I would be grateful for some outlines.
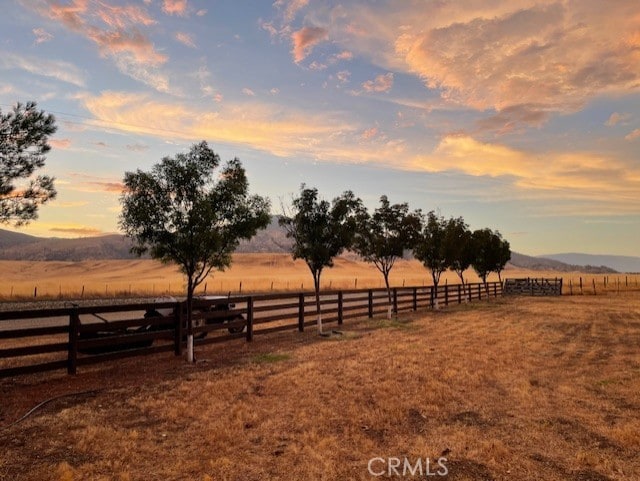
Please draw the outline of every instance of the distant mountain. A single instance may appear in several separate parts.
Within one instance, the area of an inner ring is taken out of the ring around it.
[[[0,260],[74,261],[116,259],[132,259],[136,257],[130,253],[131,242],[124,236],[115,234],[102,236],[71,239],[61,238],[42,238],[0,229]],[[560,254],[552,256],[533,257],[513,252],[509,265],[523,269],[565,272],[578,271],[592,273],[613,273],[617,270],[640,272],[640,258],[613,256],[589,256],[582,254]],[[250,240],[241,242],[237,251],[243,253],[255,252],[262,253],[288,253],[293,242],[286,237],[286,231],[278,225],[279,216],[273,216],[269,225]],[[614,264],[613,260],[624,261],[624,267],[615,270],[613,266],[621,267],[623,264]],[[348,258],[358,258],[354,253],[345,253]],[[596,264],[609,267],[592,267]]]
[[[62,238],[42,238],[20,234],[0,229],[0,260],[72,261],[114,259],[132,259],[137,257],[130,253],[131,242],[123,236],[118,234],[101,236],[70,239]]]
[[[545,255],[544,257],[572,264],[596,266],[605,266],[619,272],[640,272],[640,257],[628,256],[602,255],[595,255],[575,253],[562,253],[558,254]]]
[[[64,238],[42,238],[0,229],[0,260],[60,261],[71,261],[117,259],[135,259],[135,255],[130,253],[131,241],[124,236],[115,234],[111,235],[70,239]],[[278,216],[273,216],[269,226],[264,230],[260,231],[249,241],[241,241],[237,252],[280,253],[290,252],[291,240],[287,239],[285,230],[278,225]]]
[[[515,267],[533,270],[543,270],[563,272],[570,272],[575,271],[598,274],[599,273],[614,273],[617,271],[609,267],[588,265],[576,263],[568,263],[557,259],[553,259],[546,257],[540,257],[526,256],[512,251],[510,264]]]

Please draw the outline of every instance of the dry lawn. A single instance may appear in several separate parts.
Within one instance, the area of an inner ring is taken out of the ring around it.
[[[143,259],[71,262],[15,261],[0,261],[0,269],[3,281],[0,285],[0,300],[16,299],[33,299],[36,289],[38,298],[79,298],[82,293],[84,297],[151,296],[163,294],[184,295],[184,278],[175,266],[162,264],[156,261]],[[223,272],[215,272],[199,288],[199,292],[205,290],[209,293],[267,292],[271,291],[312,290],[313,280],[303,260],[293,261],[289,254],[236,254],[231,268]],[[334,267],[323,272],[322,289],[371,288],[383,287],[382,275],[370,264],[348,258],[337,258]],[[502,277],[563,277],[565,282],[565,292],[569,293],[569,281],[573,285],[572,289],[575,294],[579,293],[579,279],[583,278],[583,293],[592,294],[595,280],[597,292],[603,292],[606,275],[531,271],[507,269]],[[391,272],[390,281],[393,287],[432,285],[429,272],[416,260],[399,260]],[[614,292],[640,289],[640,275],[615,274],[608,276],[607,291]],[[445,272],[440,283],[460,283],[457,275],[452,272]],[[479,282],[478,276],[470,269],[464,275],[469,282]],[[491,274],[488,280],[497,281],[497,275]]]
[[[436,312],[402,316],[396,321],[374,320],[348,321],[341,333],[326,339],[309,332],[259,337],[251,344],[240,342],[198,349],[199,361],[194,367],[166,354],[97,366],[75,377],[50,374],[0,381],[0,392],[5,402],[0,408],[0,424],[7,424],[38,402],[57,394],[100,388],[100,392],[55,400],[22,422],[0,432],[0,480],[50,480],[325,480],[374,479],[366,470],[372,457],[447,458],[448,477],[429,478],[456,480],[554,480],[591,481],[640,479],[640,296],[636,295],[501,299],[459,306]]]

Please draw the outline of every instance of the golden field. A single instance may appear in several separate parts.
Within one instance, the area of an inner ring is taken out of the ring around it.
[[[43,400],[56,395],[98,389],[91,393],[55,400],[20,423],[0,431],[0,480],[85,481],[210,480],[349,480],[390,479],[370,475],[367,465],[372,458],[407,458],[414,467],[417,460],[446,458],[447,476],[391,477],[397,479],[560,481],[635,481],[640,479],[640,398],[640,297],[637,292],[618,295],[547,298],[503,298],[451,307],[435,312],[403,314],[397,320],[367,319],[346,321],[341,334],[321,339],[312,330],[255,337],[253,344],[239,340],[222,345],[198,347],[198,364],[188,365],[180,358],[164,354],[97,365],[72,378],[59,373],[0,380],[4,403],[0,412],[0,429]],[[373,466],[376,473],[387,465],[379,459]]]
[[[2,280],[0,284],[0,299],[18,298],[33,298],[35,292],[39,298],[55,298],[100,297],[167,294],[182,295],[184,291],[184,278],[175,266],[144,259],[71,262],[37,261],[0,261]],[[223,272],[215,272],[199,287],[198,292],[221,293],[258,292],[292,290],[311,290],[313,286],[312,276],[302,260],[293,261],[289,254],[236,254],[231,268]],[[327,268],[322,275],[322,287],[326,289],[383,287],[382,275],[371,264],[342,257],[336,259],[334,268]],[[430,274],[417,260],[399,260],[390,274],[392,287],[431,285]],[[508,269],[503,272],[503,277],[564,277],[567,293],[570,279],[578,292],[578,280],[582,276],[584,292],[593,292],[592,281],[596,281],[597,292],[603,289],[605,276],[601,275],[531,271]],[[638,276],[609,275],[608,290],[616,290],[618,280],[622,289],[638,288]],[[441,279],[441,284],[460,282],[454,272],[446,272]],[[470,269],[465,276],[468,281],[475,282],[479,280],[474,271]],[[491,273],[490,280],[497,280],[497,275]]]

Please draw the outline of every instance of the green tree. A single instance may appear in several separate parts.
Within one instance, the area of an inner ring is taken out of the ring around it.
[[[438,285],[441,275],[448,267],[446,252],[446,231],[447,221],[441,216],[431,210],[427,215],[422,231],[413,249],[414,255],[431,273],[433,282],[435,303],[437,308]]]
[[[406,249],[411,249],[421,229],[422,218],[420,211],[410,212],[407,203],[391,205],[387,197],[383,195],[380,199],[380,206],[376,208],[372,215],[365,211],[359,216],[357,232],[354,243],[354,249],[365,261],[373,263],[378,270],[382,273],[387,291],[389,304],[388,317],[391,317],[392,307],[391,291],[389,281],[389,274],[398,258],[402,258]]]
[[[285,229],[288,237],[294,241],[291,250],[293,259],[303,259],[313,275],[316,303],[318,333],[322,334],[322,320],[320,300],[320,281],[323,268],[333,266],[333,259],[351,246],[353,241],[357,225],[357,217],[362,209],[361,201],[350,191],[346,191],[331,202],[319,198],[317,188],[307,188],[303,183],[301,187],[299,196],[293,199],[290,213],[280,218],[279,222]]]
[[[237,158],[230,161],[217,173],[220,159],[204,141],[193,145],[188,153],[164,158],[149,171],[126,172],[124,179],[125,188],[121,197],[122,209],[120,225],[126,235],[134,241],[132,251],[139,255],[149,252],[152,257],[166,263],[176,263],[187,277],[188,361],[193,362],[193,342],[192,309],[194,290],[214,269],[223,270],[231,265],[233,253],[241,239],[250,239],[258,230],[266,227],[270,220],[268,199],[255,195],[251,197],[248,192],[248,181],[243,167]]]
[[[472,265],[474,269],[485,284],[489,273],[496,272],[501,283],[501,273],[511,256],[509,241],[504,240],[499,232],[495,232],[488,228],[473,231],[473,245],[475,253],[475,258]]]
[[[500,233],[496,231],[495,237],[493,242],[495,246],[496,252],[496,261],[494,265],[493,271],[498,274],[499,282],[502,283],[501,273],[504,269],[507,263],[511,258],[511,253],[510,246],[509,242],[505,239],[503,239]]]
[[[446,262],[449,268],[456,272],[463,285],[465,284],[464,273],[471,265],[474,259],[474,252],[472,242],[472,234],[467,225],[462,217],[451,218],[447,221],[445,229],[445,252]]]
[[[54,178],[44,175],[39,175],[33,178],[34,171],[45,166],[45,155],[50,149],[48,142],[49,138],[57,129],[54,116],[38,110],[35,102],[27,102],[25,106],[19,102],[10,113],[0,113],[0,223],[21,226],[37,218],[39,206],[55,198]],[[17,181],[24,181],[26,184],[18,184]]]

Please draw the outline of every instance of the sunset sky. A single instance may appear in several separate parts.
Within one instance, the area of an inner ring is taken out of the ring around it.
[[[40,108],[55,115],[58,125],[45,171],[57,178],[58,199],[41,209],[39,219],[20,231],[41,236],[73,237],[116,232],[123,172],[149,168],[163,157],[185,151],[196,141],[205,140],[225,160],[238,156],[246,168],[252,192],[270,197],[276,214],[304,182],[330,198],[349,188],[374,209],[381,194],[424,211],[435,209],[445,216],[463,216],[472,228],[489,227],[501,231],[515,251],[533,255],[558,252],[640,255],[640,3],[636,0],[386,0],[357,1],[291,0],[147,0],[120,2],[105,0],[6,0],[0,18],[0,109],[5,113],[16,101],[36,100]]]

